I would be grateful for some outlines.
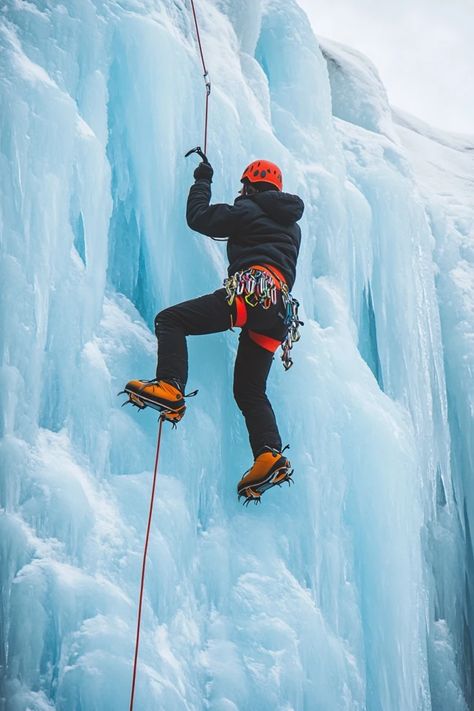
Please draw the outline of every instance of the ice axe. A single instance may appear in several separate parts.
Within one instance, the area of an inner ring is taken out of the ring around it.
[[[207,157],[203,151],[202,150],[200,146],[198,146],[190,150],[185,154],[185,159],[194,153],[198,154],[204,163],[210,165],[210,163]]]

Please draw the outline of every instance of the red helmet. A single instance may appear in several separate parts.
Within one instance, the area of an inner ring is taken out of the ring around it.
[[[246,167],[241,178],[241,182],[247,180],[251,183],[256,183],[263,182],[272,184],[281,192],[283,185],[281,171],[277,165],[267,160],[256,160]]]

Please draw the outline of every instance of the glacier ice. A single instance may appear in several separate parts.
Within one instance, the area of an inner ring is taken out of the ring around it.
[[[233,333],[190,339],[190,386],[201,389],[177,431],[165,431],[147,573],[136,709],[284,710],[467,710],[472,703],[474,566],[472,562],[473,487],[474,140],[443,134],[390,107],[375,68],[357,52],[314,36],[304,14],[292,0],[201,0],[198,8],[212,82],[209,153],[215,169],[214,200],[233,200],[241,170],[252,156],[264,155],[282,164],[287,188],[305,199],[304,238],[295,293],[303,304],[305,327],[288,375],[275,363],[268,387],[296,472],[292,492],[271,491],[260,509],[241,510],[234,487],[250,456],[246,434],[232,397],[230,379],[236,341]],[[202,137],[203,87],[188,1],[180,0],[4,0],[0,15],[0,200],[1,255],[0,559],[2,575],[0,618],[0,710],[115,711],[128,705],[140,568],[156,433],[156,417],[122,410],[116,394],[130,377],[152,377],[155,364],[154,314],[163,307],[218,287],[226,271],[223,247],[187,230],[183,211],[193,165],[181,156]]]

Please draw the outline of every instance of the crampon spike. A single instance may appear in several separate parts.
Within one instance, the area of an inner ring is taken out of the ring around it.
[[[261,493],[249,487],[242,492],[242,493],[238,495],[238,500],[245,497],[243,505],[247,507],[252,500],[255,504],[261,503]]]

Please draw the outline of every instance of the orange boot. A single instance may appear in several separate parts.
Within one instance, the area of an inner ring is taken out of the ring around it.
[[[250,501],[259,502],[263,493],[268,489],[276,485],[280,485],[286,481],[290,484],[292,483],[291,477],[293,473],[290,462],[285,458],[281,452],[268,447],[261,453],[257,456],[252,467],[244,475],[238,485],[237,490],[239,499],[245,497],[244,505],[250,503]]]
[[[185,413],[186,407],[184,403],[184,394],[176,386],[169,382],[162,380],[143,381],[141,380],[131,380],[125,387],[123,392],[129,396],[129,400],[125,404],[130,403],[141,409],[143,409],[148,406],[158,410],[162,413],[163,418],[174,423],[180,422]]]

